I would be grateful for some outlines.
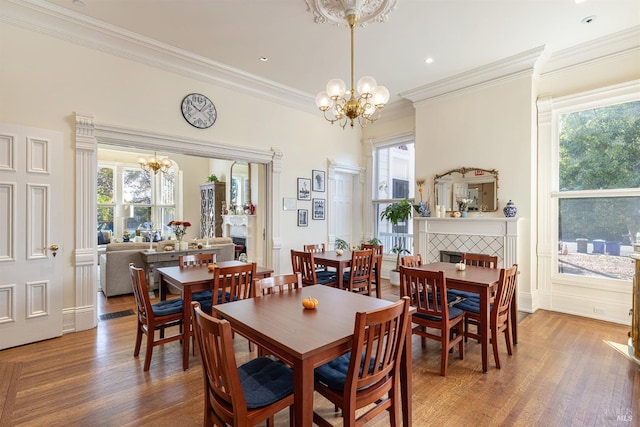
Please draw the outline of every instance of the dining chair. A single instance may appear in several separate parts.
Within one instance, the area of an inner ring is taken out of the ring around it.
[[[212,305],[221,304],[244,299],[252,297],[252,282],[255,277],[256,267],[256,263],[249,263],[235,266],[221,267],[216,267],[213,274],[213,282],[212,295],[216,297],[212,299]]]
[[[498,268],[498,257],[484,254],[470,253],[461,253],[461,262],[467,265],[471,266],[475,266],[487,268]]]
[[[441,342],[441,364],[440,375],[445,376],[447,372],[449,351],[458,344],[460,359],[464,358],[463,324],[464,325],[465,312],[459,308],[451,307],[446,303],[442,304],[443,295],[447,302],[447,288],[445,275],[443,271],[435,272],[402,266],[400,266],[400,285],[401,297],[408,296],[411,301],[411,305],[416,308],[416,312],[412,315],[412,322],[417,325],[412,329],[412,333],[418,335],[422,338],[422,346],[425,347],[427,338]],[[429,332],[428,328],[437,329],[441,331],[439,335]]]
[[[422,265],[422,258],[420,254],[415,255],[403,256],[401,259],[401,265],[407,267],[418,267]]]
[[[345,289],[349,291],[371,296],[372,284],[374,277],[374,251],[370,249],[363,250],[355,250],[351,251],[351,269],[343,274],[343,281]]]
[[[217,258],[217,254],[213,253],[209,254],[199,254],[179,255],[179,266],[182,267],[198,266],[211,264],[216,262]]]
[[[252,289],[253,296],[254,298],[266,295],[270,295],[275,293],[288,291],[303,288],[301,273],[293,273],[291,274],[287,274],[268,277],[258,279],[254,279]]]
[[[289,406],[290,427],[293,425],[293,371],[285,365],[272,360],[267,357],[259,357],[237,367],[231,326],[228,321],[215,318],[203,312],[199,302],[192,302],[192,326],[200,350],[204,383],[204,426],[252,426],[266,420],[269,426],[274,426],[274,415]]]
[[[144,268],[138,268],[131,262],[129,266],[131,280],[137,307],[137,327],[134,357],[138,357],[141,346],[143,334],[147,336],[144,366],[144,371],[148,371],[150,367],[153,347],[173,341],[180,340],[182,337],[183,300],[179,298],[162,301],[151,305],[148,290]],[[165,337],[165,328],[179,326],[179,333]],[[156,331],[160,331],[160,337],[156,340]]]
[[[383,411],[389,411],[390,426],[399,426],[400,405],[399,380],[400,365],[409,322],[409,298],[403,298],[392,305],[376,310],[356,313],[353,338],[350,346],[352,351],[315,369],[315,390],[342,410],[344,427],[349,427],[365,425]],[[333,426],[315,411],[313,417],[314,424],[324,427]],[[366,411],[361,413],[361,409],[366,407]]]
[[[374,271],[373,288],[375,291],[377,298],[381,298],[381,284],[379,283],[381,280],[381,273],[382,263],[384,252],[384,246],[371,243],[361,243],[361,249],[370,249],[374,251]]]
[[[324,277],[319,277],[316,272],[313,252],[297,251],[291,250],[292,271],[295,273],[301,273],[303,286],[307,286],[320,284],[324,285],[337,286],[337,281],[335,271],[332,275],[328,275]]]
[[[511,268],[500,270],[500,276],[494,300],[491,304],[490,321],[491,339],[496,367],[501,368],[498,351],[498,333],[504,332],[508,354],[512,356],[512,351],[511,322],[517,321],[517,319],[512,319],[510,314],[511,310],[511,305],[515,292],[517,280],[517,273],[518,265],[514,264]],[[467,299],[454,306],[464,311],[466,318],[473,319],[474,323],[480,325],[480,305],[479,300]],[[465,324],[465,336],[480,340],[478,332],[474,334],[468,331],[468,324]]]
[[[328,266],[320,264],[315,264],[315,269],[317,278],[322,281],[326,279],[332,281],[335,277],[335,271],[329,270]],[[326,246],[323,242],[319,244],[308,244],[304,245],[304,252],[320,253],[324,253],[326,250]]]

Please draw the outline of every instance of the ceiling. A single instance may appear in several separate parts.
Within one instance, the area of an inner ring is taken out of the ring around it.
[[[397,94],[545,45],[549,52],[554,52],[620,31],[640,24],[640,0],[587,0],[577,3],[573,0],[398,0],[396,10],[392,11],[384,23],[373,22],[355,29],[355,79],[368,74],[389,89],[393,101],[399,99]],[[72,0],[48,0],[48,2],[199,55],[314,96],[323,89],[330,78],[340,77],[348,83],[350,56],[348,27],[315,23],[305,0],[82,0],[83,6],[75,4]],[[595,17],[589,25],[581,22],[588,16]],[[433,64],[424,63],[427,57],[433,58]]]

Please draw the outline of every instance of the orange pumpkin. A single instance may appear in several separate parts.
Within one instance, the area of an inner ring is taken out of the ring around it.
[[[212,271],[217,267],[216,264],[208,264],[207,268],[208,268],[209,271]]]
[[[310,309],[308,310],[315,309],[318,305],[318,301],[316,298],[310,297],[302,300],[302,304],[305,309]]]

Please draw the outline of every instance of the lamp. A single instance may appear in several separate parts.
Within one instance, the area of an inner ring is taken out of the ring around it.
[[[138,162],[141,168],[145,171],[149,173],[153,172],[155,175],[159,171],[166,174],[172,165],[172,161],[167,157],[160,159],[157,156],[156,152],[154,152],[154,155],[148,158],[142,157],[139,158]]]
[[[325,92],[321,92],[315,97],[316,104],[323,113],[325,119],[332,124],[336,122],[344,129],[348,122],[353,129],[355,120],[363,127],[381,118],[381,110],[389,99],[389,90],[383,86],[378,86],[376,81],[373,77],[365,76],[359,79],[357,83],[357,98],[354,86],[354,28],[358,20],[357,9],[346,9],[345,18],[350,28],[351,40],[351,86],[349,99],[345,99],[346,85],[342,79],[331,79],[327,84]]]

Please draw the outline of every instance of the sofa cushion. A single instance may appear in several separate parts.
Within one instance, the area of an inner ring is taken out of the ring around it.
[[[107,244],[107,242],[105,236],[102,231],[98,231],[97,236],[97,243],[98,245],[102,245]]]

